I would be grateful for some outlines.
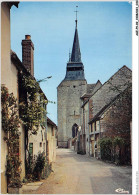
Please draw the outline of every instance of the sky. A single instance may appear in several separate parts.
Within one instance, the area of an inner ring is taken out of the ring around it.
[[[98,79],[103,83],[109,79],[118,69],[125,65],[131,69],[132,67],[132,4],[127,2],[100,2],[95,2],[20,2],[18,8],[13,6],[11,9],[11,48],[18,56],[22,62],[22,51],[21,42],[27,34],[31,35],[31,39],[34,44],[34,65],[35,77],[37,80],[52,76],[52,78],[40,84],[41,87],[48,99],[48,100],[57,102],[57,87],[64,78],[66,73],[66,66],[69,59],[69,50],[72,50],[73,41],[75,30],[75,20],[76,16],[75,14],[76,6],[78,6],[78,31],[82,61],[84,65],[85,77],[88,84],[96,83]],[[47,107],[48,117],[57,124],[57,104],[53,104],[49,103]]]

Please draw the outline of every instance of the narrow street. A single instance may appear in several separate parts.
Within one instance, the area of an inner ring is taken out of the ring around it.
[[[116,166],[112,164],[105,163],[94,158],[87,157],[86,155],[77,155],[74,151],[67,149],[57,149],[57,158],[56,163],[53,164],[53,171],[49,177],[45,180],[43,180],[43,184],[35,191],[29,191],[25,193],[31,194],[119,194],[115,190],[120,188],[125,190],[128,193],[132,193],[132,188],[131,184],[132,180],[131,174],[132,168],[127,166]]]

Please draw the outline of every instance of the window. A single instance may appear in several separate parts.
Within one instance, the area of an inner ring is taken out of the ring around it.
[[[73,138],[77,136],[78,129],[78,125],[76,124],[75,123],[72,127],[72,136]]]
[[[93,126],[91,122],[91,132],[93,132]]]
[[[33,143],[29,143],[29,152],[30,156],[33,156]]]
[[[96,121],[96,131],[99,131],[99,121]]]
[[[40,147],[42,147],[42,142],[40,142]]]
[[[96,122],[94,122],[93,125],[93,132],[97,131],[96,130]]]
[[[94,131],[96,131],[96,120],[94,123]]]

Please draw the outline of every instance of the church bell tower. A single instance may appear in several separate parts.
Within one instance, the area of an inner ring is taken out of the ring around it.
[[[69,56],[69,60],[67,64],[66,70],[66,74],[64,79],[59,85],[57,88],[57,92],[58,112],[58,147],[64,148],[68,148],[71,141],[76,135],[78,127],[81,125],[81,98],[80,100],[81,95],[85,93],[86,92],[87,84],[84,73],[84,66],[81,60],[81,55],[79,42],[77,24],[77,11],[76,9],[75,32],[74,39],[73,43],[72,52]]]
[[[67,68],[66,73],[65,80],[83,80],[85,79],[84,74],[84,67],[82,62],[81,61],[81,57],[80,48],[78,36],[77,23],[77,19],[74,21],[76,21],[76,25],[74,38],[72,50],[72,54],[70,55],[69,53],[69,62],[67,64]]]

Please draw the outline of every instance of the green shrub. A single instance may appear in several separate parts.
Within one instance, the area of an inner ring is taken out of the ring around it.
[[[41,179],[41,175],[43,170],[44,169],[46,160],[44,155],[42,154],[44,153],[39,153],[36,160],[35,165],[33,172],[34,176],[36,180],[40,180]]]
[[[44,179],[48,177],[52,171],[52,166],[51,162],[50,165],[47,159],[44,155],[44,153],[39,153],[38,156],[33,155],[35,156],[33,157],[29,155],[26,162],[26,178],[28,182],[37,181],[41,180],[39,179]]]
[[[123,138],[116,136],[113,140],[113,145],[116,146],[118,145],[120,148],[124,143],[124,142]]]
[[[99,143],[101,151],[101,158],[104,160],[111,160],[112,146],[112,139],[110,138],[101,138],[99,141]]]

